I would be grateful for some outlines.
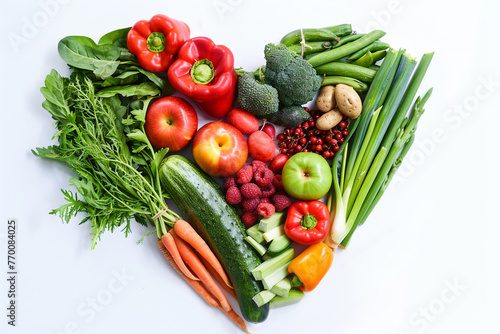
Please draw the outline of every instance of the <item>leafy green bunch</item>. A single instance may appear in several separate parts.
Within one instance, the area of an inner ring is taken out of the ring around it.
[[[47,77],[41,91],[46,100],[42,104],[56,122],[56,134],[58,144],[34,150],[34,154],[40,157],[62,161],[68,164],[79,177],[69,179],[78,193],[67,190],[62,191],[68,203],[50,212],[58,215],[66,222],[81,212],[87,214],[81,223],[90,222],[94,235],[91,248],[95,247],[97,241],[105,230],[113,230],[124,225],[122,229],[127,236],[131,229],[131,222],[135,220],[143,225],[154,224],[158,235],[165,233],[166,225],[172,225],[179,217],[165,206],[166,195],[162,192],[159,176],[160,164],[168,149],[155,151],[144,132],[145,116],[149,103],[165,91],[164,81],[155,75],[138,67],[132,55],[121,49],[120,55],[114,60],[109,57],[104,62],[114,62],[110,70],[102,63],[107,50],[119,49],[127,30],[109,33],[99,52],[93,50],[98,46],[86,37],[67,37],[59,43],[60,56],[72,67],[71,77],[65,79],[54,69]],[[89,65],[93,60],[95,65]]]

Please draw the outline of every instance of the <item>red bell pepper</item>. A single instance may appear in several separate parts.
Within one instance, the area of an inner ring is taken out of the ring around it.
[[[206,37],[195,37],[185,42],[183,46],[179,49],[178,57],[170,67],[168,71],[168,78],[171,85],[179,92],[196,101],[203,110],[211,116],[218,119],[222,118],[232,109],[233,105],[237,80],[237,75],[234,69],[234,58],[230,49],[222,45],[217,45],[210,39]]]
[[[150,21],[143,20],[139,21],[132,27],[127,36],[127,46],[130,52],[137,56],[140,66],[151,72],[157,73],[166,72],[169,67],[175,59],[179,49],[190,36],[190,29],[186,23],[171,18],[164,15],[159,14],[152,17]]]
[[[323,203],[319,201],[312,201],[308,202],[296,202],[291,205],[288,210],[284,228],[286,235],[292,240],[303,245],[310,245],[322,241],[326,235],[329,223],[329,211],[327,206]]]

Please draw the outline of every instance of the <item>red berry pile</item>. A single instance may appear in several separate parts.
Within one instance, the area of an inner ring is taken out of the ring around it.
[[[223,186],[227,202],[232,205],[238,205],[242,211],[241,217],[244,224],[248,227],[256,223],[259,217],[267,218],[273,215],[277,211],[283,211],[291,205],[291,200],[285,195],[281,179],[281,175],[273,173],[264,162],[257,160],[253,160],[251,164],[243,167],[234,175],[226,178],[223,182]]]
[[[319,111],[315,110],[310,111],[306,107],[306,110],[310,113],[311,117],[294,128],[288,128],[282,133],[277,136],[280,153],[290,156],[296,153],[303,152],[313,152],[321,155],[325,158],[332,158],[339,149],[340,146],[348,135],[349,118],[344,116],[343,120],[335,127],[327,131],[323,131],[316,128],[316,120],[323,114]]]

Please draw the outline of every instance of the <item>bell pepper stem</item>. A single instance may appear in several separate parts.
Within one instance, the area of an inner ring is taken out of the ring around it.
[[[163,51],[165,48],[166,43],[165,36],[163,33],[157,32],[153,32],[148,36],[147,41],[147,46],[150,51],[158,53]]]
[[[211,61],[207,59],[201,59],[193,64],[190,73],[193,80],[196,84],[208,84],[213,80],[214,76],[214,67]]]
[[[294,275],[291,281],[291,286],[292,288],[296,287],[303,286],[303,284],[297,275]]]
[[[313,229],[317,224],[317,220],[315,216],[311,214],[305,214],[301,219],[300,223],[302,227],[303,228],[307,230]]]

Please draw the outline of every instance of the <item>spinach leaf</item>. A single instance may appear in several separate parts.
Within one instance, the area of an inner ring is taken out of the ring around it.
[[[129,26],[128,28],[124,28],[112,31],[104,35],[100,38],[98,43],[99,45],[106,44],[113,44],[119,47],[127,48],[127,35],[128,33],[131,28]]]
[[[101,86],[104,87],[108,87],[118,85],[128,85],[134,83],[139,77],[139,72],[137,71],[126,71],[117,76],[111,77],[109,77],[105,80],[104,81]]]
[[[58,52],[62,59],[71,66],[82,69],[91,70],[99,78],[104,79],[112,75],[117,69],[120,62],[116,60],[120,57],[120,50],[115,44],[109,44],[97,45],[92,39],[82,36],[69,36],[62,39],[58,45]]]
[[[114,95],[119,94],[126,97],[131,96],[136,96],[141,99],[144,96],[156,96],[161,94],[161,91],[157,85],[151,82],[145,82],[135,85],[114,86],[101,89],[98,93],[94,94],[98,97],[109,97]]]
[[[175,90],[171,85],[167,79],[164,79],[153,73],[144,69],[144,68],[136,66],[129,66],[128,69],[131,70],[137,70],[158,86],[162,91],[162,96],[167,96],[172,95],[175,91]]]
[[[124,28],[112,31],[108,33],[101,37],[98,43],[99,45],[108,44],[112,44],[116,45],[119,49],[120,53],[119,59],[123,62],[124,61],[132,61],[137,65],[137,60],[135,56],[128,50],[127,43],[127,35],[131,28],[129,26],[128,28]]]

